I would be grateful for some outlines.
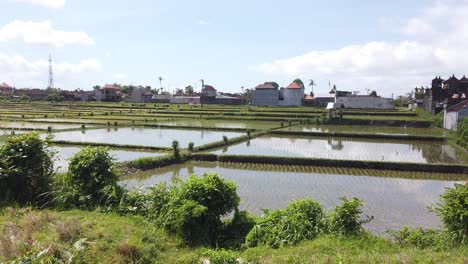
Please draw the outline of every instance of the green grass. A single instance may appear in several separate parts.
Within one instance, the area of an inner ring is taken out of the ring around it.
[[[106,213],[75,210],[65,211],[7,208],[0,211],[0,263],[8,262],[13,257],[18,257],[22,255],[20,248],[27,248],[32,252],[39,252],[45,249],[50,249],[45,253],[59,255],[66,250],[78,257],[82,256],[85,263],[200,263],[208,255],[216,255],[216,251],[209,254],[207,250],[200,248],[189,248],[184,246],[174,237],[170,236],[150,222],[140,217],[134,216],[122,216],[112,213]],[[391,241],[369,235],[363,238],[351,238],[327,236],[321,236],[311,241],[306,241],[294,246],[275,249],[262,247],[252,248],[242,251],[233,251],[230,253],[249,263],[466,263],[468,259],[468,246],[450,249],[426,249],[422,250],[411,246],[401,247]],[[74,242],[85,239],[84,244],[86,248],[79,252],[73,249]],[[16,235],[13,240],[11,235]]]

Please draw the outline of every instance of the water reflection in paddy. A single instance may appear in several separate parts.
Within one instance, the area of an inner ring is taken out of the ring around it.
[[[446,131],[440,128],[423,128],[401,127],[370,126],[363,126],[341,125],[323,125],[306,124],[302,125],[298,125],[280,129],[285,131],[302,132],[316,132],[339,133],[346,133],[369,134],[377,134],[402,135],[430,136],[444,136],[446,133]]]
[[[252,121],[240,121],[218,120],[214,120],[192,119],[175,119],[173,120],[162,121],[158,121],[155,123],[160,125],[175,126],[181,126],[200,127],[204,127],[227,128],[252,129],[270,129],[276,127],[281,127],[281,122]]]
[[[216,171],[220,176],[236,183],[241,200],[240,208],[251,212],[257,215],[261,215],[261,209],[268,208],[284,208],[291,200],[308,197],[320,201],[327,208],[331,208],[340,203],[339,197],[357,197],[366,201],[364,209],[364,214],[376,216],[374,220],[365,227],[379,233],[388,228],[394,229],[403,225],[412,226],[437,227],[440,223],[439,219],[433,214],[428,212],[426,207],[437,202],[439,195],[443,193],[446,187],[452,187],[457,181],[467,176],[460,175],[452,180],[443,179],[435,180],[424,179],[425,176],[432,177],[438,177],[432,174],[413,173],[391,172],[380,172],[388,177],[380,177],[377,171],[354,170],[354,174],[367,175],[372,174],[377,176],[353,176],[336,173],[340,171],[347,172],[342,169],[324,169],[316,170],[305,167],[283,166],[281,171],[270,171],[265,166],[260,169],[255,165],[236,164],[232,165],[212,163],[189,163],[181,165],[172,166],[123,180],[121,183],[129,188],[140,186],[149,186],[163,182],[171,182],[175,180],[186,179],[188,175],[194,173],[198,175],[208,172]],[[410,177],[410,179],[398,178],[399,176]],[[331,174],[325,173],[330,170]]]
[[[5,121],[1,121],[0,124],[0,129],[5,128],[29,129],[48,129],[49,126],[53,129],[67,129],[78,128],[81,126],[78,124],[63,124],[51,123],[29,122]]]
[[[276,137],[267,136],[253,139],[253,140],[213,151],[212,152],[216,154],[251,155],[260,155],[294,157],[319,158],[329,159],[352,160],[384,161],[399,162],[434,163],[442,163],[459,164],[468,163],[468,154],[443,142],[421,141],[394,141],[372,140],[346,139],[337,138],[287,137]]]
[[[54,140],[64,140],[74,142],[84,142],[101,143],[127,145],[148,146],[171,147],[173,141],[175,140],[179,141],[181,147],[186,148],[190,142],[194,142],[196,147],[202,145],[212,142],[222,140],[224,135],[229,138],[241,136],[244,133],[200,130],[165,129],[153,128],[113,128],[111,129],[96,129],[81,131],[76,131],[60,132],[54,133]]]
[[[55,153],[54,162],[54,168],[61,172],[66,172],[68,169],[69,159],[73,157],[76,153],[80,151],[81,147],[72,147],[66,146],[68,147],[58,146],[51,146],[49,149]],[[165,153],[146,152],[134,151],[121,150],[111,149],[108,153],[113,157],[114,157],[117,162],[129,161],[144,157],[152,157],[165,155]]]

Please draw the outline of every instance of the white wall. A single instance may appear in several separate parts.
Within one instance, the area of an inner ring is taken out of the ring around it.
[[[369,96],[350,96],[348,97],[336,97],[335,102],[338,106],[339,105],[343,104],[345,108],[350,109],[393,109],[394,105],[389,98],[385,98]]]
[[[304,96],[304,89],[285,89],[284,92],[284,100],[279,102],[280,105],[287,106],[301,106],[302,104],[302,100]]]
[[[458,121],[459,120],[465,117],[468,117],[468,107],[467,107],[460,109],[458,112],[454,111],[450,111],[444,110],[444,128],[447,129],[451,130],[456,131],[457,127]]]

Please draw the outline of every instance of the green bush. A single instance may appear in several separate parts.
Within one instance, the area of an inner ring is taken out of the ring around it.
[[[178,159],[179,161],[180,157],[179,142],[175,140],[172,143],[172,147],[174,156],[177,161]]]
[[[53,153],[48,150],[46,142],[40,139],[37,133],[20,135],[4,138],[0,144],[0,204],[13,202],[18,203],[23,205],[33,203],[36,205],[44,205],[47,201],[47,195],[51,190],[52,177],[54,173],[53,166]]]
[[[307,199],[294,201],[289,204],[285,210],[276,210],[271,212],[265,211],[266,216],[259,219],[254,227],[248,234],[246,238],[246,246],[251,247],[262,246],[262,245],[274,248],[295,244],[300,241],[315,238],[324,228],[324,218],[325,214],[321,206],[318,202]]]
[[[439,203],[437,208],[435,208],[435,212],[441,217],[442,221],[447,232],[449,233],[453,240],[458,242],[462,244],[468,244],[468,184],[458,184],[453,188],[448,188],[446,192],[441,195],[441,203]]]
[[[195,150],[194,149],[194,143],[193,142],[189,142],[188,146],[188,150],[191,151]]]
[[[466,149],[468,149],[468,117],[466,117],[464,118],[458,122],[457,131],[457,135],[458,137],[457,142],[458,144]]]
[[[125,192],[119,202],[117,207],[117,211],[123,214],[132,214],[144,216],[146,218],[152,220],[156,220],[159,216],[164,205],[168,202],[169,198],[169,189],[167,188],[165,183],[161,183],[161,184],[151,187],[144,189],[140,188],[132,191]]]
[[[362,211],[363,201],[356,198],[349,200],[345,198],[340,198],[343,202],[343,204],[335,207],[334,211],[331,213],[329,227],[331,232],[335,234],[342,235],[358,235],[365,231],[361,224],[369,223],[373,218],[373,216],[365,219],[361,219]]]
[[[116,203],[120,200],[120,196],[123,194],[123,190],[117,185],[118,176],[114,162],[114,158],[109,155],[108,148],[102,147],[85,147],[72,157],[69,164],[69,169],[64,181],[61,192],[59,196],[65,206],[73,206],[81,208],[90,209],[100,206]]]
[[[444,233],[438,230],[427,229],[419,228],[413,228],[405,227],[395,231],[387,231],[399,246],[413,246],[421,249],[430,248],[437,248],[446,243],[446,237]]]
[[[220,246],[223,248],[228,248],[239,249],[245,242],[245,238],[250,231],[255,226],[256,220],[251,214],[245,211],[236,211],[233,218],[225,221],[223,225],[222,236],[220,240]]]
[[[190,245],[215,245],[219,238],[221,233],[222,225],[221,217],[234,210],[238,207],[240,199],[236,192],[236,187],[233,182],[226,181],[221,178],[215,173],[206,173],[201,179],[193,175],[185,182],[178,186],[173,187],[170,191],[168,201],[163,207],[159,219],[159,223],[169,231],[177,235]]]
[[[238,260],[239,257],[237,252],[230,251],[226,250],[217,250],[203,249],[205,250],[201,250],[198,254],[200,259],[207,259],[213,264],[235,264],[240,263]]]

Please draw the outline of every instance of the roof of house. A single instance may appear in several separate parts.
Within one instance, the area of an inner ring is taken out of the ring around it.
[[[103,86],[102,89],[107,89],[116,90],[120,90],[123,89],[119,86],[117,85],[113,85],[107,84]]]
[[[300,89],[304,88],[304,87],[296,82],[292,82],[287,88],[288,89]]]
[[[467,79],[465,75],[459,80],[462,82],[468,82],[468,77]]]
[[[35,88],[36,89],[20,89],[15,91],[15,93],[31,95],[48,95],[48,92],[45,90],[43,90]]]
[[[1,89],[4,88],[2,89],[9,88],[13,88],[11,87],[7,84],[6,83],[2,83],[1,85],[0,83],[0,89]]]
[[[443,83],[447,83],[451,81],[458,81],[460,80],[456,78],[455,75],[453,75]]]
[[[315,98],[311,97],[313,96],[307,95],[303,98],[306,100],[312,100]]]
[[[205,85],[203,88],[203,91],[216,91],[216,90],[213,86],[209,85]]]
[[[447,111],[458,111],[465,107],[468,107],[468,100],[465,100],[459,103],[454,105],[447,109]]]
[[[275,86],[274,86],[271,84],[261,84],[255,87],[256,91],[258,89],[276,89]]]

